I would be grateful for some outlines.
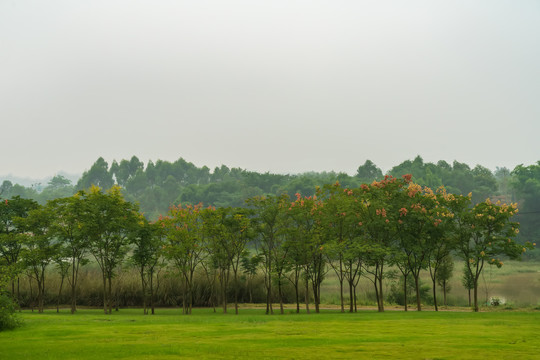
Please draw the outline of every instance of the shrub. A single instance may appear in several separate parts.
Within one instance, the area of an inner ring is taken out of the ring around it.
[[[0,331],[14,328],[20,324],[19,319],[15,315],[15,309],[16,307],[14,301],[8,295],[4,294],[0,294]]]

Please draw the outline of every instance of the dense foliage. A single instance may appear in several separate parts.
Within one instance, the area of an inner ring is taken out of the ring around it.
[[[297,192],[291,200],[288,194],[250,197],[246,207],[219,207],[196,205],[173,206],[155,222],[149,222],[139,211],[138,206],[124,199],[119,185],[104,191],[94,185],[69,197],[48,201],[44,206],[18,197],[0,202],[3,226],[0,240],[0,253],[3,265],[18,268],[19,275],[24,270],[37,284],[38,309],[43,312],[46,269],[54,264],[72,286],[71,299],[72,311],[76,310],[77,277],[79,269],[87,263],[90,254],[102,272],[102,303],[105,313],[111,313],[114,306],[115,279],[123,265],[131,264],[139,270],[144,296],[144,312],[148,303],[154,313],[154,283],[159,284],[159,272],[165,268],[183,280],[182,298],[184,313],[190,313],[193,301],[195,273],[204,274],[209,291],[208,303],[215,307],[219,302],[227,312],[227,303],[232,300],[238,313],[239,280],[242,273],[256,273],[258,266],[265,275],[265,291],[267,295],[267,312],[273,312],[271,301],[277,295],[283,312],[283,283],[290,282],[295,288],[295,301],[299,310],[299,287],[304,286],[304,302],[308,312],[311,297],[318,313],[321,296],[321,285],[329,270],[334,271],[339,280],[341,309],[345,310],[345,290],[348,286],[349,311],[355,310],[356,286],[361,275],[371,280],[379,311],[384,311],[383,281],[390,266],[398,267],[404,278],[404,295],[407,295],[407,276],[413,276],[418,310],[422,310],[420,272],[429,270],[433,283],[434,296],[439,272],[452,253],[465,261],[474,292],[474,309],[478,311],[478,280],[485,266],[502,267],[504,258],[518,259],[532,244],[519,245],[514,240],[520,225],[512,220],[518,207],[488,200],[474,204],[471,195],[451,194],[441,187],[436,191],[412,182],[411,174],[398,178],[386,175],[382,180],[354,187],[343,186],[338,182],[315,188],[314,195],[304,196]],[[13,280],[11,294],[17,298]]]
[[[270,195],[279,196],[285,193],[292,198],[296,192],[307,196],[314,195],[315,187],[338,181],[344,186],[352,188],[384,178],[383,172],[370,159],[361,165],[353,176],[344,173],[326,172],[319,173],[283,174],[259,173],[225,166],[217,167],[212,170],[205,166],[199,167],[181,158],[173,162],[159,160],[145,164],[134,156],[129,160],[114,161],[110,165],[101,157],[85,172],[75,185],[61,175],[54,176],[44,187],[40,185],[25,187],[6,180],[0,186],[0,196],[7,199],[17,196],[35,200],[43,205],[49,200],[71,196],[77,191],[87,189],[94,185],[107,189],[115,185],[119,185],[126,200],[139,204],[141,210],[148,219],[155,220],[162,214],[166,213],[171,205],[203,203],[208,206],[223,207],[245,207],[244,199],[256,196]],[[540,215],[538,207],[540,196],[540,163],[528,166],[519,165],[512,171],[506,168],[497,168],[494,173],[479,164],[473,168],[456,160],[451,164],[444,161],[429,163],[418,156],[414,159],[405,161],[389,170],[388,174],[398,178],[405,174],[412,174],[417,184],[435,189],[443,185],[448,192],[458,195],[472,194],[472,202],[477,203],[489,197],[495,201],[500,200],[504,203],[519,203],[521,211],[515,219],[522,224],[518,242],[532,241],[538,238]]]

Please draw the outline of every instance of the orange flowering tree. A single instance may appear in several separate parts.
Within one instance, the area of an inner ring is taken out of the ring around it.
[[[428,233],[429,237],[428,267],[432,283],[433,299],[436,312],[438,310],[438,306],[436,290],[436,285],[439,280],[439,272],[445,265],[448,270],[447,262],[451,261],[451,252],[453,249],[452,236],[452,232],[454,221],[454,214],[447,205],[447,204],[455,199],[454,195],[447,193],[443,186],[436,190],[438,191],[433,199],[435,204],[431,211],[431,226]],[[444,286],[443,291],[446,299],[446,289]],[[435,195],[431,194],[429,196],[433,197]]]
[[[397,239],[401,205],[401,193],[410,181],[410,176],[405,176],[402,180],[390,176],[386,176],[380,182],[374,181],[371,185],[362,184],[359,195],[360,201],[356,211],[359,215],[359,225],[361,229],[361,237],[364,242],[364,255],[365,259],[363,267],[366,273],[372,276],[371,280],[374,286],[378,308],[380,312],[384,311],[384,299],[383,288],[384,270],[391,262]]]

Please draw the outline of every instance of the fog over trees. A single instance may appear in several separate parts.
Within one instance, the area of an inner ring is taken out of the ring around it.
[[[0,186],[0,197],[5,198],[16,196],[33,199],[42,205],[48,200],[72,195],[78,190],[89,189],[93,184],[107,190],[117,183],[121,188],[126,200],[139,204],[141,210],[149,220],[155,220],[161,214],[166,213],[171,205],[186,204],[222,207],[246,207],[245,199],[255,196],[288,194],[291,198],[297,193],[308,196],[314,194],[316,187],[337,181],[344,186],[352,187],[382,179],[384,175],[380,168],[369,159],[360,165],[354,175],[332,172],[312,172],[297,174],[260,173],[237,168],[230,168],[225,165],[211,169],[205,166],[199,167],[181,158],[174,162],[160,160],[144,163],[134,156],[130,159],[115,160],[110,164],[100,157],[74,184],[63,175],[54,176],[46,185],[34,186],[24,186],[4,180]],[[515,169],[497,168],[494,172],[480,165],[473,167],[458,161],[451,163],[441,160],[436,163],[424,162],[421,155],[390,168],[387,174],[397,177],[410,173],[417,184],[435,189],[443,185],[449,193],[463,195],[472,194],[472,202],[476,203],[489,198],[508,203],[519,203],[520,212],[517,220],[523,224],[520,237],[531,241],[538,236],[540,193],[540,162],[529,166],[519,165]]]

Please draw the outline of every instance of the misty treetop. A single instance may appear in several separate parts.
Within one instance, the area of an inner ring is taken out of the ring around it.
[[[149,219],[155,219],[166,212],[171,205],[203,203],[208,206],[225,207],[245,207],[245,199],[255,196],[288,194],[292,198],[295,194],[314,195],[316,187],[337,181],[344,186],[358,187],[362,184],[383,180],[384,174],[370,159],[364,162],[353,176],[344,173],[328,172],[313,172],[298,174],[282,174],[260,173],[222,165],[212,170],[205,166],[199,167],[181,158],[173,162],[159,160],[145,164],[134,155],[130,160],[113,161],[110,165],[100,157],[81,177],[75,185],[61,175],[54,176],[40,192],[33,187],[25,187],[5,180],[0,187],[0,196],[7,198],[15,196],[33,199],[44,205],[47,200],[73,195],[77,190],[89,189],[93,184],[106,190],[116,184],[122,187],[122,191],[127,200],[138,203],[141,209]],[[398,178],[405,174],[411,174],[417,184],[435,189],[443,185],[450,193],[464,195],[471,193],[473,202],[477,203],[487,198],[498,199],[506,203],[519,202],[523,212],[518,216],[523,228],[520,237],[529,239],[538,238],[540,226],[537,206],[540,202],[540,163],[528,166],[519,165],[512,171],[506,168],[497,168],[494,173],[479,164],[473,168],[456,160],[451,164],[442,160],[435,163],[424,162],[418,155],[415,159],[405,161],[389,170],[388,174]]]

